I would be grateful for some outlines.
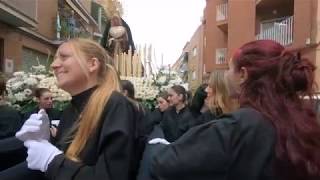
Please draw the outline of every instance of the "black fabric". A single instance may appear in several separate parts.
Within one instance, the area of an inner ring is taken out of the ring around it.
[[[135,179],[138,167],[137,166],[136,159],[140,159],[140,157],[135,157],[137,152],[135,148],[137,148],[135,143],[136,123],[137,114],[136,109],[124,96],[117,92],[113,92],[105,108],[100,126],[96,131],[89,139],[85,147],[80,156],[81,160],[81,163],[74,162],[70,160],[63,155],[58,156],[50,163],[46,174],[49,179],[54,180],[66,180],[75,179],[73,180],[92,179],[98,180],[101,179],[130,180]],[[90,94],[91,93],[80,94],[80,97],[74,97],[70,107],[66,109],[66,111],[63,116],[61,126],[58,127],[59,138],[57,146],[64,150],[66,150],[69,144],[63,142],[63,136],[66,135],[74,121],[78,118],[82,106],[87,100]]]
[[[10,107],[6,105],[0,105],[0,140],[3,139],[14,136],[16,132],[20,129],[23,123],[22,119],[21,121],[21,116],[18,111],[17,111],[11,107]]]
[[[192,127],[195,125],[195,120],[193,116],[187,107],[186,107],[182,109],[177,113],[175,108],[171,107],[166,111],[164,112],[162,120],[160,124],[161,127],[164,133],[165,139],[170,142],[174,142],[176,140],[186,132]]]
[[[162,155],[158,153],[160,149],[167,145],[161,144],[150,144],[146,143],[146,147],[144,152],[143,155],[139,169],[139,174],[138,172],[137,180],[151,180],[152,178],[150,172],[150,166],[152,161],[152,157],[159,155],[161,156]],[[160,126],[159,128],[159,125],[156,125],[153,129],[149,137],[148,136],[148,141],[149,141],[155,138],[164,138],[164,135],[162,130]]]
[[[117,92],[113,92],[107,104],[103,113],[101,123],[96,130],[90,137],[84,149],[80,155],[82,162],[75,162],[68,159],[62,154],[55,157],[49,165],[45,177],[38,171],[28,170],[25,162],[8,169],[0,173],[0,180],[22,180],[26,179],[41,180],[44,178],[52,180],[82,180],[93,179],[97,180],[101,179],[116,180],[133,180],[136,178],[138,167],[137,159],[141,160],[141,157],[137,157],[138,148],[135,137],[137,112],[135,108],[124,96]],[[57,147],[64,151],[68,148],[69,144],[64,141],[69,131],[73,124],[78,118],[94,89],[93,88],[73,97],[71,103],[65,110],[61,118],[61,121],[58,127],[57,138]]]
[[[162,119],[163,114],[159,109],[155,109],[155,110],[151,112],[147,112],[144,118],[144,128],[143,128],[145,132],[144,133],[149,135],[153,130],[154,126],[160,124],[160,123]]]
[[[272,164],[274,156],[276,136],[274,127],[258,112],[250,108],[242,108],[237,111],[229,115],[225,115],[221,118],[191,129],[179,139],[173,143],[164,147],[159,151],[157,156],[153,157],[151,172],[154,179],[163,180],[176,180],[180,179],[187,180],[233,180],[237,179],[242,180],[274,180],[274,175],[272,171]]]
[[[23,142],[19,140],[15,137],[14,136],[12,137],[0,140],[0,171],[1,171],[5,170],[22,162],[26,159],[27,156],[26,149],[23,144]]]
[[[10,167],[10,168],[0,172],[0,179],[3,180],[46,180],[43,173],[41,171],[33,170],[28,169],[26,160],[25,161],[21,163],[16,165],[17,166]]]
[[[196,125],[199,125],[207,123],[218,118],[219,116],[216,115],[216,114],[209,111],[207,111],[203,113],[199,116],[198,117],[196,120]]]

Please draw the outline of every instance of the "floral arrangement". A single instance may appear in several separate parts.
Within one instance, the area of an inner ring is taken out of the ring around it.
[[[52,92],[54,104],[54,107],[61,110],[65,107],[71,98],[71,96],[66,92],[60,89],[56,85],[56,80],[52,73],[48,72],[44,65],[39,65],[31,67],[31,73],[21,71],[13,73],[13,77],[10,78],[7,82],[8,101],[12,106],[23,113],[27,112],[33,109],[37,104],[33,96],[33,90],[36,88],[48,88]]]
[[[183,81],[180,77],[177,72],[173,71],[170,71],[170,69],[167,69],[163,67],[159,71],[154,77],[153,79],[154,85],[158,87],[159,91],[167,91],[168,89],[174,85],[179,85],[183,86],[187,91],[188,89],[188,84],[183,82]]]
[[[174,85],[181,85],[186,88],[187,91],[188,89],[188,84],[183,82],[181,78],[179,77],[177,73],[164,68],[161,68],[157,74],[150,77],[128,77],[122,76],[121,79],[130,81],[134,84],[136,95],[135,93],[135,98],[140,101],[143,105],[151,110],[155,108],[156,104],[156,98],[159,93],[160,92],[168,90],[168,89]]]
[[[149,109],[154,109],[155,105],[156,96],[159,94],[159,91],[157,87],[153,85],[153,79],[151,78],[136,77],[132,77],[122,76],[121,79],[124,80],[128,80],[133,83],[135,90],[135,98],[140,101],[143,105]]]

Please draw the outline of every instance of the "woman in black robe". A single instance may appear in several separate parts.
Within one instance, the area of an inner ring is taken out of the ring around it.
[[[236,100],[233,99],[229,96],[224,76],[226,71],[224,70],[216,70],[211,73],[208,81],[208,85],[205,89],[207,96],[204,103],[206,106],[207,111],[205,111],[200,115],[198,117],[196,121],[196,125],[204,124],[205,123],[209,122],[218,118],[223,114],[232,112],[238,108],[238,104]]]
[[[47,179],[56,180],[106,179],[127,180],[135,179],[138,167],[135,161],[140,158],[136,156],[138,149],[135,143],[135,134],[136,130],[135,123],[137,113],[134,106],[120,93],[119,79],[116,72],[113,67],[109,65],[111,60],[108,56],[103,48],[96,43],[90,40],[80,39],[73,39],[64,43],[59,47],[54,60],[51,66],[57,78],[58,86],[71,94],[73,98],[70,105],[64,111],[58,128],[57,141],[56,147],[47,141],[49,139],[39,139],[35,140],[31,138],[34,132],[42,136],[43,132],[47,133],[49,128],[45,127],[40,124],[39,131],[29,131],[31,126],[29,122],[43,120],[46,116],[35,114],[28,119],[19,132],[17,137],[24,140],[24,144],[28,149],[28,156],[27,160],[28,168],[34,170],[29,173],[31,174],[44,172]],[[23,179],[28,178],[26,175]]]
[[[273,41],[267,40],[261,40],[248,43],[238,49],[233,57],[229,62],[229,69],[226,75],[227,82],[230,95],[239,98],[241,108],[235,112],[225,115],[219,119],[207,123],[192,129],[175,142],[161,149],[153,160],[151,169],[154,179],[169,180],[183,179],[206,180],[213,179],[218,180],[233,179],[256,180],[272,180],[276,179],[283,180],[313,180],[320,179],[320,129],[314,109],[310,104],[304,102],[301,97],[314,93],[313,87],[315,66],[306,59],[302,59],[285,50],[283,46]]]
[[[163,115],[160,125],[163,131],[165,139],[170,142],[174,142],[176,140],[192,127],[195,125],[195,121],[186,103],[187,97],[185,88],[179,85],[173,85],[168,91],[169,96],[168,99],[171,107],[166,110]]]
[[[53,107],[53,99],[51,91],[47,88],[38,88],[34,90],[34,96],[36,99],[37,103],[38,103],[36,107],[29,112],[25,113],[23,116],[24,121],[28,119],[29,118],[31,114],[38,113],[40,109],[44,109],[46,112],[50,121],[50,125],[52,126],[52,131],[56,131],[56,125],[52,124],[53,119],[54,120],[59,121],[61,117],[61,112]]]

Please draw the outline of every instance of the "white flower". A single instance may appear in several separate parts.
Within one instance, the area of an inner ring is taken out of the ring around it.
[[[22,82],[14,82],[16,83],[12,84],[11,88],[13,91],[17,91],[22,88],[23,88],[24,83]]]
[[[19,72],[15,72],[14,71],[13,76],[18,77],[22,77],[26,74],[22,71],[17,71]]]
[[[21,102],[27,99],[26,95],[23,93],[19,92],[19,93],[14,94],[16,100]]]
[[[23,91],[26,96],[31,96],[32,94],[32,90],[28,89],[26,89]]]
[[[164,84],[166,82],[167,78],[166,76],[162,76],[158,78],[157,82],[161,83],[159,84]]]
[[[26,79],[25,82],[27,85],[32,86],[36,86],[38,83],[38,81],[34,78],[29,77],[29,78]]]

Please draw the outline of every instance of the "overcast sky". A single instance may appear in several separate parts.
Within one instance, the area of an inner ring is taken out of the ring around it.
[[[124,18],[130,26],[135,44],[140,44],[151,43],[156,49],[158,64],[159,66],[161,62],[161,53],[164,53],[164,64],[173,64],[179,57],[186,42],[189,41],[193,34],[201,23],[200,20],[203,15],[203,10],[205,6],[205,0],[121,0],[123,1],[125,13]]]

